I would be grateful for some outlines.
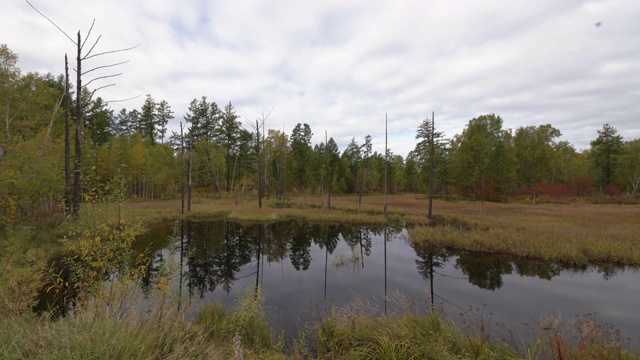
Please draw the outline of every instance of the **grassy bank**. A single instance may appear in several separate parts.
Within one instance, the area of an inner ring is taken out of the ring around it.
[[[412,195],[397,195],[388,197],[388,217],[383,215],[384,197],[377,195],[363,197],[362,213],[356,214],[355,196],[332,198],[332,211],[323,207],[325,199],[317,197],[294,198],[283,204],[272,199],[264,202],[263,208],[258,208],[256,200],[214,199],[197,198],[187,217],[206,217],[217,216],[239,221],[274,221],[286,219],[363,224],[383,224],[389,222],[404,222],[410,225],[410,236],[413,241],[426,242],[439,247],[506,254],[523,257],[559,261],[578,264],[590,262],[610,262],[622,264],[640,264],[640,205],[624,205],[576,203],[572,204],[505,204],[463,201],[448,202],[441,200],[434,201],[434,221],[427,220],[428,204],[425,198]],[[135,202],[126,204],[125,211],[128,217],[149,222],[179,216],[180,200],[171,201]]]
[[[569,333],[557,319],[550,318],[540,321],[539,335],[528,340],[518,338],[519,344],[509,344],[494,340],[478,326],[458,327],[453,321],[443,318],[432,312],[422,315],[411,309],[388,315],[373,315],[369,309],[360,302],[340,309],[333,308],[318,324],[311,324],[292,341],[291,345],[285,347],[282,335],[274,333],[266,320],[260,297],[248,292],[232,310],[225,310],[221,304],[213,303],[202,306],[194,319],[186,319],[182,310],[169,300],[151,311],[143,313],[131,312],[124,316],[114,309],[90,303],[74,311],[72,316],[56,319],[28,314],[6,316],[0,324],[0,358],[9,359],[298,359],[640,359],[638,354],[628,350],[607,326],[596,321],[581,322]],[[574,336],[576,341],[567,341]]]

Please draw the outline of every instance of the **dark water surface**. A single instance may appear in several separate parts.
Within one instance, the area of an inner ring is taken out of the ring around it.
[[[407,239],[406,229],[400,227],[358,227],[347,225],[319,225],[292,221],[266,224],[243,225],[226,221],[186,221],[159,225],[138,241],[138,246],[152,249],[155,266],[150,271],[151,278],[161,262],[168,259],[175,262],[179,271],[171,290],[181,294],[181,303],[190,306],[194,312],[202,302],[217,300],[230,307],[247,291],[255,291],[256,283],[260,285],[271,324],[293,337],[307,322],[317,320],[331,305],[342,306],[357,300],[364,302],[371,310],[381,313],[399,310],[397,298],[404,297],[420,311],[428,310],[432,298],[435,307],[460,323],[471,319],[477,326],[481,320],[491,327],[491,337],[511,340],[510,329],[517,344],[533,329],[540,331],[534,322],[543,315],[559,316],[568,324],[576,317],[592,316],[614,326],[637,350],[640,339],[640,271],[636,268],[607,265],[569,267],[557,263],[516,259],[493,255],[466,252],[442,254],[425,247],[415,246]]]

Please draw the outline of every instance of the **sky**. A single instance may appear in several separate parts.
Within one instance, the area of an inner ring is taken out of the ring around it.
[[[96,81],[89,86],[116,83],[95,93],[107,101],[137,98],[109,104],[114,111],[140,109],[147,93],[157,101],[166,100],[176,113],[168,128],[177,131],[192,99],[205,96],[222,108],[231,101],[245,128],[267,114],[266,127],[291,132],[297,123],[308,123],[314,133],[312,143],[324,142],[325,132],[336,140],[341,152],[353,138],[362,145],[366,135],[372,135],[374,151],[385,152],[385,116],[388,120],[388,148],[395,154],[405,155],[414,148],[417,127],[434,112],[436,129],[449,138],[461,133],[471,118],[492,113],[502,116],[505,128],[551,124],[578,150],[587,149],[605,122],[611,124],[625,140],[640,139],[640,1],[511,0],[353,1],[256,0],[220,1],[156,1],[30,0],[32,4],[75,40],[79,30],[84,39],[95,19],[85,50],[101,35],[93,54],[135,46],[132,50],[86,59],[84,69],[124,61],[128,63],[85,75],[85,83],[94,76],[123,73],[114,79]],[[0,40],[18,55],[21,72],[64,73],[64,54],[75,60],[75,44],[24,0],[3,0],[0,16]]]

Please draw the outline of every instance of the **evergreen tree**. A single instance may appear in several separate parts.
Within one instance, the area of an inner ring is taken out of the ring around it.
[[[298,123],[293,129],[291,137],[291,149],[293,168],[293,172],[294,180],[298,183],[300,191],[303,192],[307,187],[307,179],[312,151],[311,142],[311,138],[313,134],[308,124],[304,124]]]
[[[149,95],[147,95],[145,101],[142,106],[138,124],[140,133],[144,139],[149,139],[152,145],[156,143],[156,132],[155,128],[157,121],[158,117],[156,104],[153,98]]]
[[[85,126],[89,132],[90,137],[96,146],[100,146],[108,142],[109,138],[114,134],[112,132],[114,128],[113,110],[109,109],[107,104],[103,100],[102,98],[98,97],[95,101],[91,101],[86,107],[85,105],[84,116]]]
[[[165,137],[167,129],[167,125],[169,121],[173,119],[174,112],[172,111],[171,107],[166,100],[162,100],[157,105],[156,111],[157,117],[157,133],[161,143],[164,144]]]
[[[238,157],[242,154],[246,154],[250,151],[240,151],[241,146],[246,148],[247,150],[251,148],[246,142],[251,142],[252,137],[251,133],[243,134],[243,130],[234,109],[230,101],[225,107],[223,112],[220,117],[221,121],[217,133],[217,142],[226,149],[226,160],[227,164],[226,181],[226,187],[227,191],[231,190],[232,179],[235,175],[237,170],[235,166],[239,160]]]
[[[601,192],[606,185],[613,183],[614,173],[616,168],[617,156],[622,153],[623,144],[622,137],[615,128],[606,122],[601,129],[597,131],[598,137],[590,143],[591,145],[590,155],[593,160],[594,165],[597,171],[597,176],[596,181]]]
[[[121,137],[129,139],[133,131],[131,127],[131,120],[126,108],[122,108],[118,114],[115,118],[115,135]]]
[[[206,96],[202,96],[200,100],[194,99],[191,102],[187,113],[184,118],[189,127],[189,134],[187,142],[187,148],[193,148],[191,141],[195,144],[200,138],[205,138],[209,140],[214,140],[219,130],[221,117],[222,115],[216,103],[215,102],[209,103]]]

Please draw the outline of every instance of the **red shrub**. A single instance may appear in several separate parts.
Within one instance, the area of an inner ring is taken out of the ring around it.
[[[584,178],[575,178],[568,186],[568,190],[572,195],[579,196],[587,196],[592,195],[595,191],[592,185],[588,179]]]

